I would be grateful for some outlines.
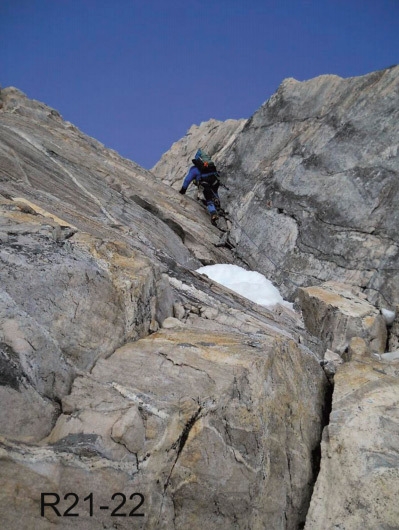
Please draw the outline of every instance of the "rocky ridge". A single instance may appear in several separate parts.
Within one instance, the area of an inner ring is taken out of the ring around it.
[[[224,182],[231,191],[221,190],[223,203],[230,212],[232,227],[229,239],[237,255],[253,269],[262,272],[279,286],[286,297],[293,297],[298,287],[313,285],[330,280],[342,281],[361,289],[372,304],[393,310],[399,301],[398,255],[398,236],[399,156],[398,131],[399,93],[399,66],[358,77],[345,79],[330,74],[303,82],[287,78],[274,95],[255,112],[225,151],[216,155]],[[171,151],[163,156],[162,166],[153,168],[160,179],[165,179],[165,167],[170,167],[173,159],[184,158],[187,140],[176,143]],[[207,145],[206,128],[202,125],[203,135],[197,138],[198,144]]]
[[[192,145],[211,134],[207,146],[227,172],[230,191],[223,198],[242,220],[240,233],[236,223],[224,243],[197,201],[176,193],[177,181],[148,172],[83,134],[55,111],[10,87],[0,92],[0,520],[5,528],[70,528],[70,518],[59,516],[50,505],[42,509],[42,492],[59,494],[61,516],[78,499],[74,508],[78,529],[111,528],[116,520],[99,507],[108,505],[112,511],[126,494],[127,502],[121,511],[128,513],[143,500],[137,511],[145,516],[133,518],[137,528],[366,528],[365,521],[390,529],[397,518],[395,498],[398,495],[396,421],[398,317],[387,326],[374,303],[391,309],[398,303],[395,290],[357,286],[359,276],[346,274],[347,268],[328,267],[322,276],[303,273],[302,289],[294,291],[303,313],[278,306],[273,311],[256,305],[194,271],[206,263],[248,263],[262,272],[267,266],[261,252],[244,253],[244,238],[256,242],[265,218],[288,217],[275,209],[276,196],[263,210],[253,196],[237,186],[242,202],[235,203],[231,185],[245,166],[248,184],[259,176],[244,146],[264,130],[270,146],[270,130],[279,129],[288,115],[278,116],[280,126],[268,124],[276,98],[290,115],[300,111],[310,116],[297,121],[312,122],[310,98],[306,107],[306,93],[330,94],[340,85],[340,98],[334,112],[339,113],[345,82],[352,90],[353,108],[361,108],[362,86],[380,103],[383,83],[386,110],[394,102],[398,68],[369,75],[370,79],[340,80],[333,77],[306,83],[287,81],[250,121],[204,124],[192,130]],[[373,231],[383,240],[387,232],[394,241],[384,209],[390,207],[382,196],[379,218],[384,229]],[[285,230],[273,244],[264,230],[263,250],[286,245]],[[178,157],[181,149],[187,149],[181,160],[190,159],[191,144],[186,139],[174,145]],[[395,153],[387,157],[391,164],[389,186],[396,193]],[[374,249],[375,276],[386,259],[381,249]],[[297,137],[302,150],[313,142],[310,130]],[[167,173],[173,162],[167,153],[157,167]],[[131,528],[133,517],[118,517],[118,528]],[[252,146],[255,158],[260,156],[262,140]],[[281,166],[293,163],[282,148]],[[288,295],[288,275],[281,284]],[[359,271],[363,271],[362,257],[358,256]],[[395,283],[394,267],[388,280]],[[263,176],[253,189],[262,188]]]

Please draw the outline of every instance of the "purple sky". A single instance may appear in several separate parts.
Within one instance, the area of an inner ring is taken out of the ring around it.
[[[191,125],[210,119],[248,118],[272,95],[285,77],[303,80],[329,73],[347,77],[361,75],[399,63],[399,0],[170,0],[1,0],[0,5],[0,83],[2,87],[15,86],[32,98],[43,102],[59,111],[65,119],[73,123],[86,133],[146,168],[151,168],[172,143],[183,137]]]

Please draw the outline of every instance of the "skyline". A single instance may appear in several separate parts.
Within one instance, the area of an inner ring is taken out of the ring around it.
[[[0,45],[2,49],[0,83],[2,87],[15,86],[32,99],[39,100],[60,112],[63,118],[105,145],[149,170],[173,144],[184,136],[191,126],[213,118],[219,120],[248,118],[274,93],[285,78],[292,77],[301,82],[327,73],[347,77],[363,75],[398,63],[399,37],[399,2],[392,0],[315,1],[311,0],[278,2],[254,0],[186,1],[178,0],[169,6],[159,0],[138,1],[70,0],[56,2],[48,0],[6,0],[0,7]]]

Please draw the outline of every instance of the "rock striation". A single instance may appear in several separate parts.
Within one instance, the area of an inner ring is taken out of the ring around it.
[[[362,356],[355,356],[351,361],[340,366],[334,378],[335,385],[330,422],[323,432],[321,467],[306,522],[306,530],[324,528],[328,529],[339,528],[346,529],[377,528],[381,529],[397,528],[399,519],[399,509],[397,501],[399,493],[399,420],[398,414],[399,378],[399,361],[392,362],[378,361]]]
[[[277,91],[246,123],[231,145],[218,160],[229,192],[222,191],[224,204],[230,213],[232,228],[227,238],[237,255],[252,268],[274,280],[286,297],[294,297],[301,310],[306,328],[316,340],[311,346],[323,359],[322,364],[327,376],[335,387],[329,423],[323,434],[321,466],[305,528],[395,528],[399,519],[395,500],[399,493],[395,441],[398,420],[395,416],[398,348],[398,261],[397,210],[392,201],[397,201],[399,187],[398,128],[399,90],[399,66],[357,78],[343,79],[336,76],[324,76],[301,83],[291,79],[285,80]],[[382,317],[387,311],[397,317],[386,326]]]
[[[280,287],[286,298],[293,298],[298,287],[306,287],[332,280],[352,285],[362,289],[371,303],[392,310],[399,301],[398,247],[399,149],[399,66],[346,80],[329,74],[304,82],[286,79],[272,97],[264,103],[244,125],[231,144],[217,159],[225,183],[230,191],[222,190],[222,202],[230,213],[232,228],[229,239],[237,254],[252,269],[263,273]],[[176,143],[170,153],[163,156],[163,166],[186,156],[184,143]],[[200,137],[203,144],[208,138]]]
[[[135,518],[138,528],[185,528],[206,525],[210,528],[264,528],[268,525],[293,529],[304,524],[317,468],[317,453],[325,415],[325,396],[330,386],[317,357],[308,347],[314,339],[305,331],[300,315],[283,306],[265,310],[194,272],[204,264],[237,262],[232,250],[219,245],[220,234],[197,202],[182,196],[148,172],[81,133],[55,111],[11,88],[1,91],[0,130],[0,278],[0,337],[1,389],[0,439],[1,477],[0,508],[2,527],[22,529],[68,527],[70,500],[79,500],[72,510],[78,528],[87,529],[111,526],[110,512],[126,494],[130,512],[142,500],[142,517]],[[131,528],[132,518],[119,518],[118,528]]]
[[[293,293],[297,285],[308,286],[324,281],[335,280],[354,285],[364,290],[370,302],[391,308],[399,300],[398,255],[398,211],[395,206],[399,195],[399,153],[398,148],[399,66],[357,78],[342,79],[334,76],[324,76],[302,83],[288,78],[278,90],[249,120],[225,160],[228,187],[232,190],[229,199],[229,210],[234,211],[237,220],[232,237],[237,241],[236,249],[252,267],[264,273],[285,287],[286,293]]]
[[[327,282],[319,286],[298,289],[299,300],[306,327],[311,334],[319,338],[323,347],[323,351],[330,349],[342,356],[347,352],[352,339],[357,338],[363,339],[367,351],[371,353],[384,353],[387,345],[387,327],[385,319],[379,311],[366,300],[363,293],[355,293],[351,286],[334,282]]]
[[[54,110],[11,87],[0,91],[0,519],[3,528],[70,528],[71,522],[80,530],[104,528],[181,529],[194,528],[255,530],[313,528],[394,528],[397,521],[397,368],[398,306],[396,211],[393,207],[398,194],[397,121],[398,67],[350,80],[327,75],[304,83],[288,79],[250,120],[211,121],[194,128],[149,172],[83,134]],[[198,202],[176,191],[199,142],[214,155],[229,189],[223,191],[233,227],[222,236]],[[237,263],[267,274],[298,307],[297,312],[285,306],[261,307],[194,271],[213,263]]]

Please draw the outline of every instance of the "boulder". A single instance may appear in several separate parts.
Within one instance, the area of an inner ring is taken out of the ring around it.
[[[321,364],[329,380],[333,383],[334,376],[336,372],[339,365],[343,363],[343,359],[336,353],[331,351],[332,350],[327,350],[324,355],[324,359]]]
[[[399,434],[398,398],[399,394],[399,361],[376,361],[370,358],[363,358],[341,365],[334,377],[334,393],[329,423],[323,432],[321,465],[305,526],[305,530],[325,530],[342,529],[348,530],[397,528],[399,519]]]
[[[304,521],[310,497],[313,478],[313,453],[318,445],[321,429],[326,380],[316,358],[292,340],[282,340],[278,333],[271,335],[258,334],[257,342],[249,342],[249,334],[207,330],[186,323],[185,329],[165,329],[132,343],[127,343],[107,359],[99,360],[91,373],[76,379],[71,393],[62,400],[62,413],[51,433],[38,448],[6,443],[0,473],[7,486],[0,494],[1,507],[6,508],[8,527],[31,528],[40,527],[38,504],[39,492],[58,492],[63,510],[69,505],[62,499],[70,491],[79,495],[79,528],[92,529],[109,523],[109,514],[98,507],[110,504],[113,493],[141,493],[144,497],[143,511],[146,517],[138,521],[139,527],[163,529],[205,526],[210,529],[280,528],[295,529]],[[95,495],[95,517],[89,519],[89,503],[83,501],[91,492]],[[131,528],[130,518],[119,518],[118,527]],[[53,522],[56,518],[51,508],[46,508],[46,519]],[[19,523],[23,500],[24,524]],[[133,508],[130,500],[124,510]],[[15,487],[19,490],[18,498],[14,497]]]
[[[336,282],[326,282],[318,286],[298,289],[298,296],[305,325],[308,331],[320,339],[324,349],[330,349],[342,355],[347,351],[351,340],[356,337],[363,339],[371,352],[382,353],[386,350],[387,332],[385,320],[378,310],[364,299],[354,292],[350,285],[341,284]]]

